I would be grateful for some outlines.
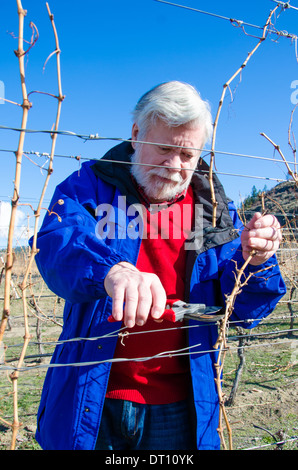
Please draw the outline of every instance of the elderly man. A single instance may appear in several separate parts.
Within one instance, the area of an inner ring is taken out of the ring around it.
[[[200,158],[201,151],[213,131],[209,106],[192,86],[179,82],[168,82],[153,88],[140,99],[135,109],[131,140],[112,148],[101,160],[85,163],[79,173],[74,173],[57,187],[50,206],[54,211],[47,214],[39,234],[37,264],[50,289],[65,300],[64,327],[45,381],[38,415],[37,440],[44,449],[157,450],[218,449],[220,444],[217,432],[219,403],[214,379],[215,375],[217,324],[193,320],[173,322],[163,318],[167,303],[179,299],[192,303],[223,307],[227,296],[233,290],[235,266],[241,266],[253,248],[255,253],[245,272],[253,274],[236,299],[232,320],[241,322],[241,326],[251,328],[272,311],[286,290],[274,255],[281,239],[279,223],[273,216],[256,214],[244,229],[239,219],[234,205],[228,200],[218,179],[213,177],[217,206],[217,223],[213,228],[211,194],[207,177],[208,167]]]

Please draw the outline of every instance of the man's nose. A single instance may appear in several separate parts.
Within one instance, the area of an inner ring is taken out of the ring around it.
[[[172,151],[174,152],[170,152],[164,162],[164,165],[168,167],[169,169],[173,169],[173,171],[181,170],[182,166],[182,164],[179,152],[178,152],[175,150]]]

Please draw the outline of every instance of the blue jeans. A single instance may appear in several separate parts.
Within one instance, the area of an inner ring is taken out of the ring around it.
[[[163,405],[145,405],[123,400],[113,399],[106,399],[105,403],[99,432],[95,450],[196,450],[195,437],[195,428],[192,418],[194,413],[190,413],[188,401],[184,401]]]

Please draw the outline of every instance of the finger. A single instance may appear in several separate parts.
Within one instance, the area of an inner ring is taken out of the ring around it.
[[[143,326],[147,320],[150,313],[151,308],[152,304],[152,297],[151,290],[146,284],[142,283],[139,287],[138,296],[138,303],[136,313],[135,323],[139,326]]]
[[[121,321],[123,318],[124,297],[124,288],[120,288],[118,287],[111,296],[112,298],[112,315],[116,322],[117,321]]]
[[[271,226],[277,227],[280,226],[278,221],[276,217],[274,215],[270,214],[263,215],[259,212],[256,212],[253,217],[246,226],[245,228],[248,230]]]
[[[276,241],[270,239],[262,238],[258,238],[250,238],[248,241],[248,247],[258,250],[263,251],[271,251],[275,249],[275,247],[278,247],[279,243],[276,243]]]
[[[254,223],[252,228],[258,228],[271,227],[271,226],[276,228],[279,227],[280,227],[280,225],[277,219],[274,215],[270,214],[268,214],[263,216],[262,216],[255,219]]]
[[[264,227],[266,228],[257,229],[253,229],[248,232],[245,238],[249,241],[253,239],[260,239],[275,240],[279,240],[281,239],[281,235],[280,230],[278,227]]]
[[[126,287],[125,294],[124,318],[124,323],[127,328],[131,328],[134,327],[136,318],[136,314],[138,303],[138,297],[139,299],[137,286],[133,283],[133,286],[129,285]]]
[[[121,321],[123,318],[123,309],[125,293],[125,283],[123,277],[119,277],[119,267],[115,264],[110,270],[104,281],[105,289],[107,293],[112,299],[112,316],[115,321]]]
[[[252,259],[249,264],[259,265],[265,262],[275,254],[279,246],[279,241],[258,240],[260,241],[257,245],[256,243],[254,248],[247,246],[242,250],[244,259],[246,259],[252,255]]]
[[[257,266],[264,263],[273,256],[275,252],[273,251],[265,251],[267,252],[255,251],[251,263],[252,264],[256,266]]]
[[[247,229],[245,230],[249,230],[253,228],[258,228],[254,226],[256,225],[254,224],[258,223],[259,219],[263,216],[262,215],[260,212],[256,212],[253,217],[248,223],[245,228]]]
[[[152,318],[156,320],[160,318],[163,314],[166,306],[167,298],[166,293],[160,281],[156,276],[157,279],[154,279],[151,289],[152,293],[152,303],[151,314]]]

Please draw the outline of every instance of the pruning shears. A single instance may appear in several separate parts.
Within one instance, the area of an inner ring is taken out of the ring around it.
[[[204,304],[198,303],[187,303],[183,301],[179,300],[167,300],[166,308],[161,318],[169,321],[174,322],[181,321],[185,319],[190,319],[205,322],[214,322],[224,317],[224,313],[221,313],[223,307],[211,306],[207,306]]]
[[[223,318],[222,307],[212,306],[206,306],[205,304],[197,303],[187,303],[183,301],[179,300],[167,300],[165,311],[159,320],[165,320],[173,322],[181,321],[185,319],[190,319],[205,322],[215,322]],[[115,322],[114,318],[111,315],[108,319],[109,322]]]

